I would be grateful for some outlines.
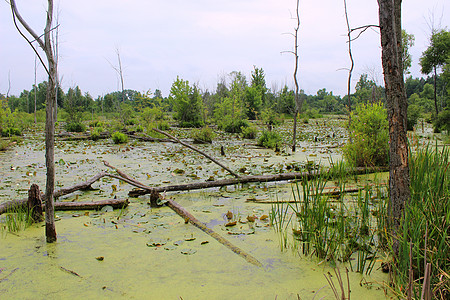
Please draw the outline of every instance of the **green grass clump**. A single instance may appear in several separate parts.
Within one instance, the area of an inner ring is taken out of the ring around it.
[[[127,143],[128,141],[128,136],[123,133],[116,131],[111,136],[115,144],[120,144]]]
[[[242,129],[242,137],[248,139],[256,139],[257,133],[258,133],[258,129],[254,126],[249,126]]]
[[[79,122],[70,122],[65,125],[65,129],[69,132],[85,132],[86,128],[86,127],[83,123]]]
[[[194,129],[192,132],[192,137],[196,143],[212,143],[213,137],[214,139],[214,133],[210,127],[208,126],[206,126],[200,129]]]
[[[273,131],[268,131],[264,130],[258,140],[258,145],[264,147],[268,148],[275,149],[279,148],[281,145],[281,141],[282,141],[281,137],[277,132]]]
[[[0,216],[0,227],[2,231],[13,232],[18,232],[24,230],[34,222],[30,216],[28,209],[25,207],[18,207],[9,210],[4,214]]]

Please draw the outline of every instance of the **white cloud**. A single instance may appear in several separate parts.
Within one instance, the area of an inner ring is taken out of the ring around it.
[[[293,56],[287,53],[280,55],[281,51],[292,50],[293,38],[282,33],[292,32],[296,22],[290,19],[290,13],[295,13],[295,0],[185,0],[149,1],[100,0],[94,1],[81,0],[76,1],[62,1],[58,4],[60,13],[60,73],[64,76],[63,87],[78,85],[85,92],[90,92],[94,97],[117,89],[117,76],[107,61],[117,64],[115,49],[119,48],[125,72],[126,87],[142,91],[161,89],[166,96],[173,81],[177,75],[192,82],[197,82],[203,87],[214,90],[219,76],[237,70],[249,75],[254,65],[264,68],[268,85],[275,81],[280,86],[287,82],[292,87]],[[329,0],[300,1],[301,28],[299,37],[300,51],[300,86],[309,93],[315,94],[318,89],[324,88],[337,94],[345,94],[347,73],[337,69],[349,67],[346,39],[347,30],[344,17],[343,1]],[[13,27],[10,12],[6,2],[2,2],[0,13],[0,92],[4,93],[8,86],[8,70],[11,74],[12,94],[19,94],[22,89],[30,89],[34,81],[34,57],[32,52]],[[441,15],[445,0],[410,0],[403,3],[403,24],[405,29],[416,36],[416,44],[411,50],[413,58],[413,76],[420,76],[417,65],[421,52],[426,49],[428,29],[424,17],[428,17],[428,11],[433,9]],[[380,69],[379,34],[369,31],[352,44],[356,66],[353,87],[362,72],[370,68]],[[376,0],[347,0],[351,27],[378,23],[378,9]],[[32,27],[42,30],[45,20],[46,1],[24,0],[18,2],[19,8]],[[39,81],[45,80],[45,73],[40,69]],[[441,26],[448,26],[449,19],[444,18]]]

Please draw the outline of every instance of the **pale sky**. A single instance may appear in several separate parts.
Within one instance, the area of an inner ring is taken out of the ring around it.
[[[265,70],[267,87],[280,89],[285,83],[293,88],[294,55],[280,52],[293,50],[293,37],[287,33],[294,33],[295,21],[290,18],[295,12],[296,0],[98,0],[54,1],[59,15],[59,72],[64,90],[78,85],[83,92],[88,92],[95,98],[100,95],[119,90],[118,76],[110,64],[117,65],[116,48],[120,51],[125,80],[125,88],[141,91],[160,89],[166,97],[176,76],[196,84],[203,88],[214,92],[219,78],[233,71],[241,71],[249,80],[254,65]],[[324,88],[339,95],[346,94],[349,61],[343,0],[300,0],[299,56],[299,86],[308,94],[316,94],[317,90]],[[8,2],[0,1],[0,93],[6,94],[10,82],[10,94],[18,96],[23,89],[30,90],[34,81],[34,53],[14,27]],[[434,27],[450,28],[450,0],[403,0],[403,29],[415,35],[415,44],[410,51],[413,59],[412,77],[422,77],[418,63],[421,53],[427,48],[430,31],[430,20],[434,20]],[[355,66],[352,83],[352,90],[361,74],[368,73],[382,85],[380,38],[377,30],[368,30],[357,40],[352,43]],[[378,6],[376,0],[347,0],[351,28],[378,23]],[[38,34],[44,33],[46,0],[16,0],[20,13]],[[47,80],[43,68],[39,66],[37,81]]]

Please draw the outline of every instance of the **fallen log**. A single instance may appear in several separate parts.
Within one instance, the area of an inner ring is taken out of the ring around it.
[[[328,171],[320,171],[312,170],[314,171],[275,174],[267,175],[260,175],[246,176],[238,178],[223,179],[214,181],[198,182],[177,185],[157,187],[150,187],[147,189],[136,189],[132,190],[127,194],[131,197],[136,197],[148,194],[154,191],[159,192],[186,191],[192,190],[226,186],[231,185],[260,182],[286,181],[293,180],[310,179],[321,176],[325,176],[329,177]],[[349,175],[358,175],[385,171],[388,169],[382,168],[356,168],[350,171],[349,170]]]
[[[126,133],[129,137],[143,141],[152,142],[165,142],[178,143],[175,141],[170,139],[156,138],[148,136],[142,136],[133,134],[135,133],[128,132]]]
[[[155,128],[151,129],[166,136],[180,144],[193,150],[199,153],[212,161],[226,170],[232,175],[237,178],[240,178],[240,176],[224,165],[218,161],[214,158],[202,151],[193,146],[183,142],[177,138],[165,132]]]
[[[128,199],[107,199],[103,200],[88,202],[55,202],[54,207],[55,205],[55,210],[59,211],[82,210],[99,210],[105,206],[111,206],[116,209],[127,207],[129,203]]]
[[[165,199],[167,205],[186,221],[190,223],[200,229],[237,254],[256,266],[261,267],[262,265],[258,260],[238,247],[234,246],[231,242],[222,237],[197,219],[176,202],[170,199]],[[132,185],[140,187],[145,186],[144,184],[132,178],[123,172],[119,169],[112,166],[105,161],[104,160],[104,164],[109,167],[114,169],[118,174],[124,178],[126,182],[132,181]],[[152,187],[147,187],[147,190],[153,191],[153,197],[161,197]]]
[[[128,199],[107,199],[103,200],[88,202],[55,202],[54,207],[56,211],[82,210],[99,210],[103,207],[108,205],[114,208],[122,208],[128,206],[129,202]],[[23,200],[13,201],[6,202],[0,205],[0,214],[10,211],[22,206],[26,206],[28,198]],[[44,207],[44,205],[41,206]]]

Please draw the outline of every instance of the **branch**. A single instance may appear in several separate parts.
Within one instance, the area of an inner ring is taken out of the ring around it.
[[[380,28],[379,27],[379,25],[364,25],[366,26],[361,26],[356,28],[350,29],[349,34],[350,34],[354,31],[361,30],[357,36],[357,37],[354,38],[349,41],[353,41],[359,38],[363,32],[364,33],[367,29],[374,27]]]
[[[11,0],[10,4],[12,12],[13,20],[15,26],[21,36],[26,40],[33,50],[39,59],[45,70],[50,77],[50,73],[47,67],[43,61],[40,55],[32,43],[25,35],[20,29],[18,25],[17,26],[16,18],[20,20],[21,25],[32,35],[39,44],[42,49],[45,50],[45,46],[41,39],[40,38],[29,26],[21,16],[18,11],[16,7],[15,0]]]

